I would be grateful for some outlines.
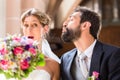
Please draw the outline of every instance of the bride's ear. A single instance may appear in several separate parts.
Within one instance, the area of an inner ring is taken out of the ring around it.
[[[45,33],[48,33],[49,32],[49,28],[48,25],[45,25],[43,28]]]

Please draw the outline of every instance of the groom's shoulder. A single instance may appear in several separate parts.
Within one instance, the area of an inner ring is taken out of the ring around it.
[[[68,51],[63,54],[62,57],[66,57],[74,55],[75,52],[76,54],[77,48],[75,48],[73,49]]]
[[[110,44],[98,41],[100,42],[98,43],[101,43],[103,47],[103,50],[107,51],[108,49],[108,51],[119,50],[120,48],[120,47]]]

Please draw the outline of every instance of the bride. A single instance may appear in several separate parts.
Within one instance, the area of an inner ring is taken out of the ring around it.
[[[36,40],[40,42],[41,42],[42,45],[39,45],[38,47],[42,52],[45,56],[45,62],[46,62],[45,66],[41,67],[43,66],[38,66],[37,65],[36,70],[32,71],[27,78],[23,79],[24,80],[60,80],[60,67],[59,69],[60,60],[51,50],[51,49],[46,39],[45,38],[46,33],[50,32],[49,31],[49,26],[48,26],[50,22],[50,18],[44,13],[41,12],[36,9],[32,8],[33,9],[30,9],[24,12],[21,17],[21,22],[23,35],[28,37],[29,38],[34,39],[32,40]],[[2,79],[3,80],[7,80],[3,74],[0,74],[0,80]],[[8,79],[11,80],[16,80],[14,79]]]
[[[41,12],[36,9],[32,8],[33,9],[30,9],[23,13],[21,17],[21,21],[22,27],[23,35],[34,40],[36,40],[42,43],[42,46],[38,45],[40,46],[38,46],[41,51],[42,49],[42,51],[45,56],[45,62],[46,62],[45,66],[42,67],[40,66],[37,67],[36,70],[32,71],[29,75],[28,78],[24,79],[27,80],[59,80],[60,78],[59,79],[60,75],[60,69],[59,67],[60,59],[52,52],[50,47],[46,39],[45,38],[46,33],[50,32],[49,31],[49,26],[48,26],[50,22],[50,18],[44,13]]]
[[[32,40],[36,40],[40,42],[41,42],[42,45],[40,46],[39,44],[38,48],[42,51],[45,56],[45,62],[46,62],[45,66],[41,67],[43,66],[38,66],[37,65],[36,70],[32,71],[27,78],[23,79],[24,80],[59,80],[60,78],[60,67],[59,69],[60,60],[51,50],[51,49],[46,39],[44,38],[47,32],[48,34],[49,30],[49,26],[48,26],[50,22],[50,18],[44,13],[41,12],[36,9],[32,8],[33,9],[30,9],[24,12],[21,17],[21,22],[23,35],[28,37],[29,38],[34,39]],[[3,80],[7,80],[3,74],[0,74],[0,80],[2,79]],[[14,79],[8,79],[11,80],[16,80]]]

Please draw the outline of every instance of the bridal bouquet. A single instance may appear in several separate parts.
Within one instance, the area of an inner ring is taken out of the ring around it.
[[[33,40],[28,38],[24,36],[16,35],[9,35],[6,37],[1,39],[0,42],[0,74],[4,74],[7,79],[7,80],[11,78],[16,78],[14,79],[21,80],[23,78],[27,77],[31,71],[35,70],[36,68],[36,66],[44,66],[45,62],[44,60],[44,56],[45,55],[41,54],[41,50],[40,52],[37,47],[38,43],[37,41],[33,41]]]

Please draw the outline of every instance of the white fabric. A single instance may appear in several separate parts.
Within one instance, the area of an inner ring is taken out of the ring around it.
[[[51,76],[50,75],[47,71],[43,70],[36,70],[32,71],[29,75],[28,78],[24,79],[25,80],[51,80]],[[5,74],[0,74],[0,80],[17,80],[15,78],[7,79],[6,78],[4,75]]]
[[[35,70],[33,71],[29,74],[29,75],[27,79],[24,80],[51,80],[51,76],[50,75],[47,71],[43,70]]]
[[[60,59],[53,53],[47,40],[45,39],[43,39],[42,42],[42,50],[43,54],[44,54],[48,57],[52,58],[53,59],[59,63],[60,63]]]
[[[6,78],[4,74],[0,74],[0,80],[17,80],[15,78],[7,79]]]

